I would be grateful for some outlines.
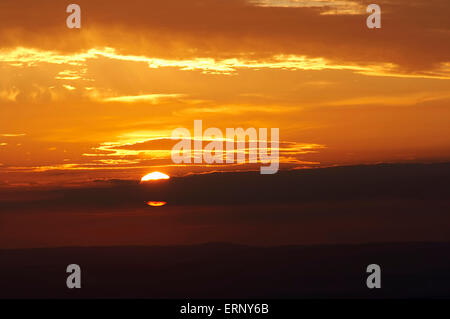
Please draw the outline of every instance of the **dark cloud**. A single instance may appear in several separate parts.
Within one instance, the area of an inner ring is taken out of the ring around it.
[[[258,59],[280,54],[293,54],[328,58],[337,63],[392,63],[400,65],[403,71],[416,72],[428,70],[443,62],[448,62],[450,54],[450,20],[448,16],[450,4],[447,0],[415,1],[379,1],[382,11],[382,29],[368,30],[365,24],[367,15],[320,15],[329,8],[295,8],[257,7],[242,0],[219,1],[215,0],[191,1],[180,0],[158,1],[135,0],[129,1],[78,1],[82,8],[83,22],[81,30],[70,30],[65,27],[65,7],[67,3],[63,1],[46,0],[37,2],[30,0],[3,0],[0,5],[0,41],[3,47],[29,46],[47,49],[59,49],[73,52],[100,46],[115,47],[124,53],[173,58],[204,56],[219,58],[243,56]]]
[[[342,167],[321,169],[282,171],[277,174],[263,176],[258,172],[216,173],[175,178],[165,181],[160,181],[141,184],[137,181],[127,180],[111,180],[99,181],[81,186],[56,189],[12,190],[4,189],[2,198],[17,198],[18,200],[3,200],[0,204],[6,213],[17,209],[36,210],[48,209],[113,208],[135,209],[145,207],[145,203],[150,200],[166,201],[172,205],[223,205],[246,204],[289,204],[319,201],[383,199],[428,199],[445,198],[449,195],[450,164],[432,164],[428,165],[416,164],[405,165],[395,164],[389,165]]]

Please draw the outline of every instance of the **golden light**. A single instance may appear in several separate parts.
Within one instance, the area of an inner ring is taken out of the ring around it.
[[[155,207],[158,207],[163,206],[167,204],[167,202],[161,201],[149,201],[148,203],[147,201],[147,205]]]
[[[163,173],[159,172],[153,172],[151,173],[150,173],[141,178],[141,182],[151,181],[158,180],[165,180],[170,178],[171,177]]]

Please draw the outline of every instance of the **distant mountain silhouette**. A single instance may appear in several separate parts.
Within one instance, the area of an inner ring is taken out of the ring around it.
[[[0,298],[331,298],[407,298],[428,297],[433,298],[450,297],[450,243],[408,243],[404,244],[386,243],[385,244],[263,247],[255,247],[225,244],[212,244],[166,247],[121,247],[61,248],[0,251]],[[82,271],[82,289],[69,290],[66,286],[66,266],[73,263],[79,264]],[[373,263],[380,264],[382,271],[382,288],[371,290],[366,287],[366,267]]]

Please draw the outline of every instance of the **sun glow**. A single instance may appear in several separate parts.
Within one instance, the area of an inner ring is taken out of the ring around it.
[[[158,180],[165,180],[170,178],[171,177],[163,173],[159,172],[153,172],[151,173],[150,173],[141,178],[141,182],[151,181]]]
[[[167,204],[167,202],[161,201],[150,201],[146,203],[148,204],[147,205],[155,207],[159,207],[163,206]]]

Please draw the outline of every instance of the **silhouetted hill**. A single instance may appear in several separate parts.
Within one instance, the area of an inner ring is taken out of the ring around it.
[[[211,244],[188,246],[158,247],[120,247],[62,248],[18,250],[2,250],[0,269],[0,298],[225,298],[328,298],[375,298],[450,297],[450,243],[385,243],[387,244],[259,247],[224,244]],[[380,264],[382,271],[382,289],[372,291],[366,287],[366,266],[373,263]],[[82,271],[82,288],[73,290],[66,289],[66,266],[73,263],[80,264]]]

